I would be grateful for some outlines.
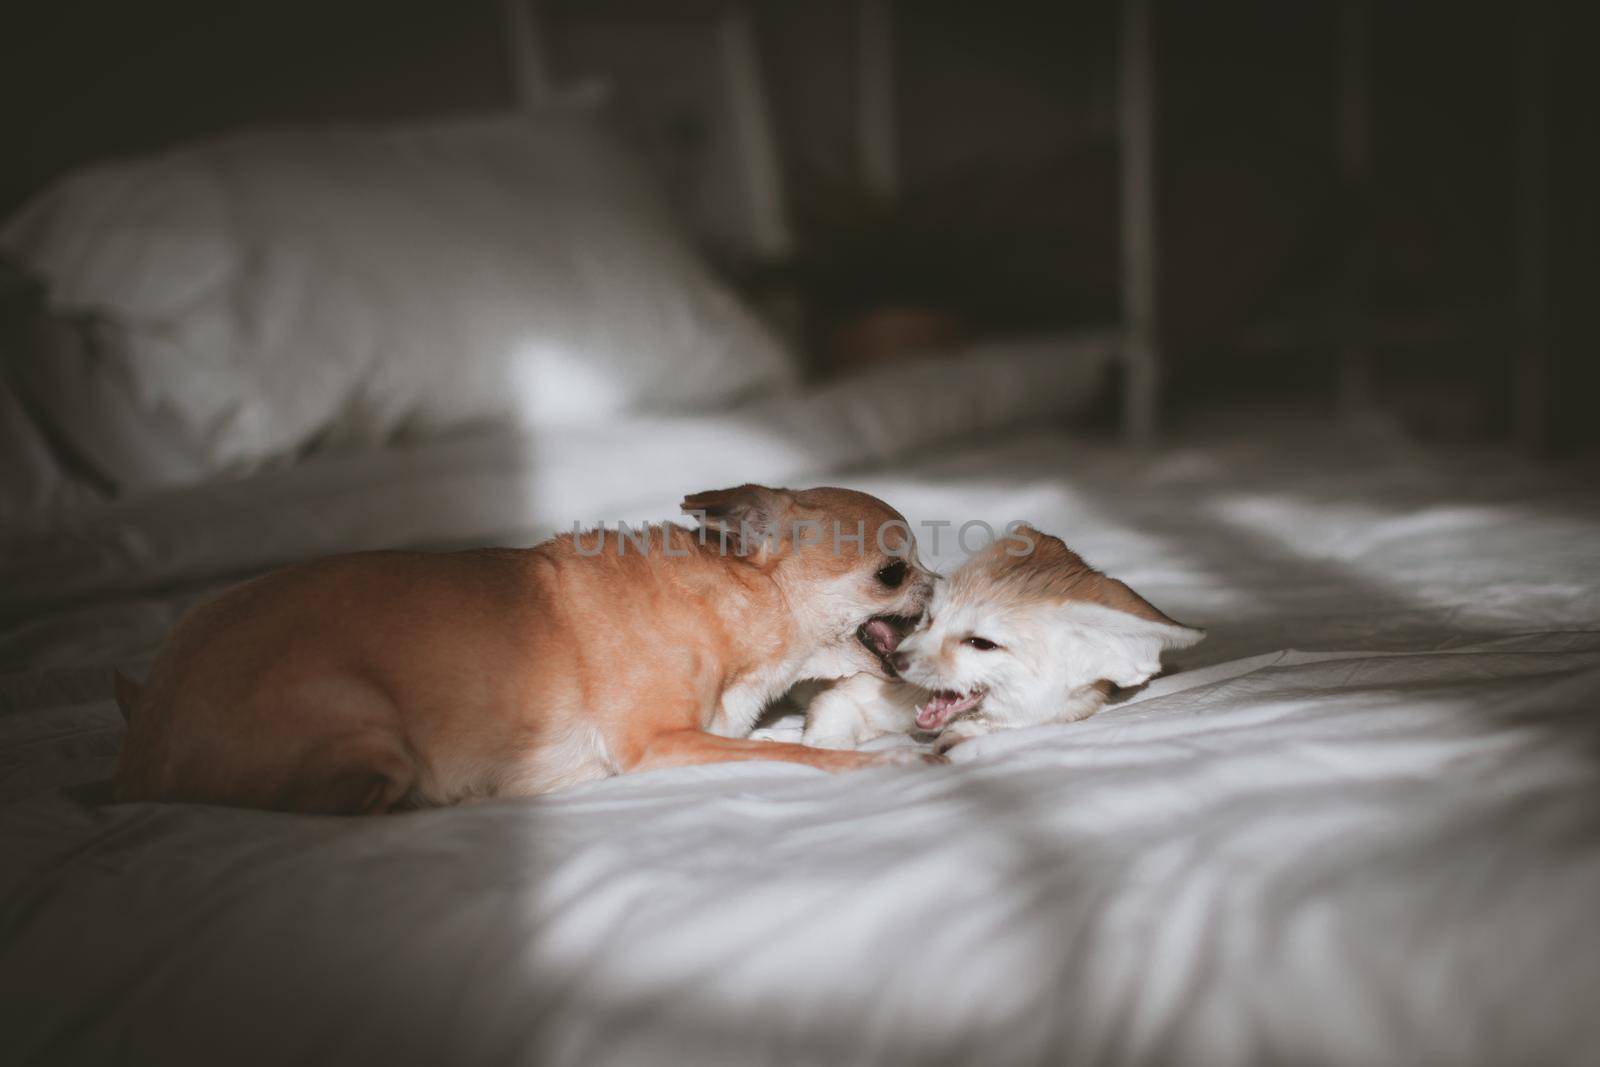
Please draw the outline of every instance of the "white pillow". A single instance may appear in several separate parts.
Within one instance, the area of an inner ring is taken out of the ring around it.
[[[182,480],[199,480],[329,440],[371,443],[485,422],[538,426],[593,423],[624,412],[717,406],[751,390],[793,382],[796,368],[774,338],[708,273],[633,162],[581,111],[397,126],[272,130],[231,136],[145,159],[95,166],[48,189],[0,231],[0,247],[46,282],[52,312],[93,316],[116,342],[102,352],[131,403],[200,444],[202,470]],[[139,472],[123,471],[118,480],[137,484]],[[170,464],[154,481],[172,482]]]

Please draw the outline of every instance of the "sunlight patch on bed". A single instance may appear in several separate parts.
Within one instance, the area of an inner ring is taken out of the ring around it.
[[[1403,505],[1380,506],[1365,502],[1348,501],[1322,502],[1292,493],[1223,494],[1212,501],[1208,511],[1228,524],[1267,534],[1304,557],[1355,561],[1392,541],[1415,536],[1465,534],[1501,523],[1531,518],[1515,509],[1494,505],[1441,505],[1420,509],[1408,508]]]
[[[1464,626],[1473,620],[1546,627],[1559,620],[1586,626],[1600,604],[1600,595],[1571,577],[1600,568],[1600,547],[1593,542],[1591,524],[1530,508],[1491,503],[1441,503],[1417,509],[1398,502],[1383,506],[1349,501],[1319,501],[1297,493],[1252,493],[1219,495],[1206,509],[1218,520],[1253,537],[1264,537],[1313,566],[1320,560],[1348,574],[1352,582],[1376,589],[1419,609],[1449,612],[1454,624]]]

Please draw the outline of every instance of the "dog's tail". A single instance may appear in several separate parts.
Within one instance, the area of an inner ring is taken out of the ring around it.
[[[142,695],[142,687],[119,670],[114,672],[114,689],[115,699],[125,721],[130,722]]]

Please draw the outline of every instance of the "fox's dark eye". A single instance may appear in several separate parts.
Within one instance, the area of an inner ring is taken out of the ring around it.
[[[976,649],[982,651],[986,651],[993,650],[999,647],[996,643],[984,638],[976,636],[966,638],[963,643]]]
[[[877,580],[888,588],[896,588],[902,583],[906,575],[907,567],[904,561],[895,561],[881,568],[876,574]]]

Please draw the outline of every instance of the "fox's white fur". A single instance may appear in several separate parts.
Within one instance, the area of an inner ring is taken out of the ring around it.
[[[811,745],[852,748],[871,738],[893,733],[934,732],[941,752],[967,738],[995,730],[1079,720],[1097,713],[1114,689],[1138,686],[1160,672],[1163,651],[1189,647],[1203,638],[1205,632],[1174,622],[1122,583],[1093,569],[1056,538],[1022,526],[1017,539],[997,542],[936,585],[931,604],[916,630],[902,641],[894,658],[901,680],[887,680],[862,673],[836,683],[809,703],[804,740]],[[1025,541],[1033,546],[1025,555],[1016,546]]]

